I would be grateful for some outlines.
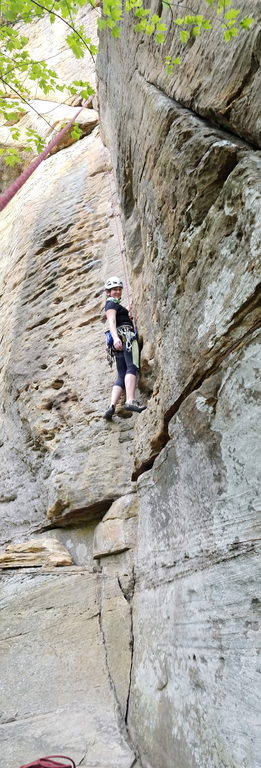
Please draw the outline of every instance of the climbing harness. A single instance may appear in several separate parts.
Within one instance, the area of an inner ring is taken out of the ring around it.
[[[137,330],[124,325],[118,327],[117,330],[119,336],[123,342],[125,346],[126,351],[132,352],[132,361],[138,370],[139,368],[139,345],[138,341]]]
[[[116,227],[116,231],[119,247],[119,251],[121,258],[124,277],[125,283],[128,302],[129,306],[131,306],[130,293],[129,281],[128,274],[125,251],[122,240],[121,236],[118,222],[118,218],[119,214],[117,214],[116,207],[114,201],[114,197],[115,193],[112,188],[110,174],[111,172],[113,176],[113,170],[108,168],[108,178],[110,190],[112,211],[114,214],[114,218]],[[104,149],[104,157],[105,163],[107,166],[107,158],[105,154],[105,146]],[[116,183],[114,178],[115,189],[116,187]]]
[[[134,331],[128,326],[122,325],[124,326],[119,326],[117,329],[118,334],[120,338],[125,345],[126,349],[126,351],[131,351],[133,342],[137,337],[137,332],[135,329]]]
[[[125,325],[117,327],[117,332],[121,340],[125,346],[126,351],[132,351],[132,359],[135,366],[139,369],[139,347],[137,333],[136,329],[133,330],[130,326]],[[106,343],[107,360],[111,368],[115,357],[115,350],[113,344],[113,338],[111,333],[109,329],[105,331]]]
[[[58,755],[54,755],[52,756],[48,756],[37,759],[31,763],[20,766],[20,768],[76,768],[75,761],[71,758],[66,756]],[[56,762],[58,758],[59,762]],[[66,763],[63,761],[67,761]]]

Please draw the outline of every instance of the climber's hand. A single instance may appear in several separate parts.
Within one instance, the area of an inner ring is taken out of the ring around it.
[[[114,344],[114,348],[119,351],[122,349],[122,342],[120,338],[119,337],[115,337],[113,344]]]

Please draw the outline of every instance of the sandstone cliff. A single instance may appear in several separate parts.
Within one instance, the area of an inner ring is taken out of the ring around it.
[[[138,744],[144,766],[171,767],[257,766],[260,746],[257,729],[258,683],[257,663],[260,632],[260,605],[257,590],[259,546],[260,542],[257,408],[260,311],[258,305],[261,241],[260,218],[260,117],[260,68],[259,64],[260,28],[257,24],[250,35],[227,47],[215,25],[207,47],[199,37],[185,54],[181,67],[170,77],[164,72],[163,59],[167,51],[176,56],[180,49],[170,29],[162,54],[151,40],[138,38],[129,19],[124,24],[120,40],[115,43],[103,32],[98,60],[99,94],[103,134],[111,150],[120,192],[127,251],[139,328],[144,342],[141,387],[148,397],[148,408],[135,428],[133,477],[138,478],[139,518],[133,606],[134,651],[128,722],[133,742]],[[168,24],[169,8],[155,2],[152,9]],[[239,2],[237,6],[260,17],[260,4]]]
[[[260,751],[258,723],[258,647],[260,604],[257,588],[259,543],[257,398],[258,392],[258,257],[260,253],[260,121],[258,51],[261,33],[257,24],[249,36],[228,48],[222,42],[215,57],[217,29],[213,30],[208,50],[197,40],[176,75],[167,79],[154,43],[136,38],[128,21],[118,42],[103,33],[98,63],[98,88],[103,137],[113,157],[101,142],[95,116],[82,141],[61,151],[44,162],[8,207],[1,223],[1,505],[2,513],[1,546],[3,625],[0,675],[3,695],[0,741],[5,768],[15,768],[43,753],[68,753],[85,768],[257,768]],[[149,407],[141,416],[125,419],[120,409],[111,426],[102,419],[113,377],[105,360],[102,317],[102,284],[110,272],[122,272],[118,193],[136,316],[143,346],[140,390]],[[46,27],[39,21],[33,31],[32,45],[46,45]],[[76,66],[64,57],[64,38],[60,36],[60,59],[63,74]],[[251,1],[253,15],[258,19],[258,2]],[[93,16],[82,16],[93,29]]]

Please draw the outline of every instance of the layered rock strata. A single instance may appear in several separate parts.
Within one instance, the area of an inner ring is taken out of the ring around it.
[[[260,325],[259,290],[261,229],[260,208],[261,199],[259,138],[260,104],[256,96],[260,81],[257,54],[260,31],[257,23],[248,37],[240,39],[238,48],[215,44],[220,34],[215,26],[205,50],[203,40],[197,39],[185,54],[181,67],[171,78],[164,73],[163,54],[177,54],[180,48],[168,37],[162,56],[152,40],[144,39],[133,32],[133,22],[124,20],[121,38],[115,43],[103,32],[99,60],[99,93],[103,135],[111,150],[118,181],[137,321],[143,344],[141,385],[148,398],[148,409],[139,418],[134,437],[134,476],[138,484],[139,518],[133,606],[134,651],[128,713],[128,724],[133,741],[139,745],[143,768],[215,768],[257,768],[260,743],[256,720],[259,705],[258,664],[260,633],[260,605],[257,586],[260,543],[258,445],[258,371],[260,367]],[[258,18],[258,3],[238,5]],[[169,10],[162,5],[162,20]]]
[[[7,569],[1,583],[4,624],[1,682],[4,705],[0,729],[1,752],[7,768],[12,768],[46,753],[69,753],[76,761],[88,767],[108,768],[138,766],[125,724],[132,653],[132,623],[131,612],[133,565],[130,551],[135,540],[135,483],[131,482],[133,418],[124,418],[119,408],[114,423],[108,426],[102,417],[115,375],[106,361],[104,329],[102,322],[103,284],[108,272],[120,270],[119,227],[111,168],[108,156],[96,129],[91,135],[47,160],[9,205],[1,226],[2,250],[1,281],[2,350],[1,355],[1,508],[2,514],[0,567]],[[95,556],[104,558],[104,577],[92,560],[94,532],[97,520],[122,496],[121,508],[112,510],[114,524],[114,543],[100,530]],[[106,566],[106,556],[111,551],[119,553],[112,569]],[[38,577],[34,572],[34,566],[42,566]],[[13,575],[13,568],[22,568],[22,573]],[[72,558],[75,565],[69,569],[58,567],[71,564]],[[56,579],[50,567],[55,566]]]
[[[106,616],[106,598],[102,592],[100,579],[92,568],[69,567],[61,569],[24,570],[18,574],[5,575],[2,581],[3,604],[1,630],[2,635],[1,680],[4,708],[1,718],[1,750],[6,766],[16,768],[24,758],[32,761],[50,751],[54,754],[70,754],[77,764],[101,768],[131,768],[135,763],[134,756],[129,746],[123,724],[119,730],[119,718],[115,704],[115,694],[111,682],[104,638],[108,629],[108,620]],[[110,601],[109,608],[115,622],[119,619],[121,600],[126,604],[118,586],[118,602],[114,592],[114,604]],[[101,607],[105,616],[105,629],[101,618]],[[121,620],[127,622],[123,608]]]
[[[116,373],[107,366],[103,316],[105,277],[122,270],[120,221],[110,158],[99,137],[96,112],[92,109],[81,112],[86,135],[80,142],[61,151],[44,162],[9,205],[1,219],[1,405],[0,472],[1,540],[1,679],[0,752],[6,768],[15,768],[44,754],[68,754],[85,768],[139,768],[136,749],[131,743],[125,720],[128,707],[133,638],[132,631],[133,564],[132,553],[136,529],[135,483],[131,480],[133,418],[126,418],[120,407],[111,426],[102,419]],[[32,36],[31,55],[47,56],[46,39],[52,56],[53,37],[46,34],[46,23],[42,21],[25,31]],[[80,77],[79,64],[66,52],[64,27],[56,67],[64,78]],[[31,103],[54,120],[71,117],[72,108],[44,101],[44,95],[38,92]],[[93,561],[94,536],[97,523],[112,506],[111,518],[98,529]],[[111,551],[116,554],[112,567],[108,561]],[[93,72],[86,70],[86,77],[93,78]],[[98,564],[103,556],[103,572]],[[32,118],[29,112],[23,124]],[[113,547],[110,536],[113,528]]]
[[[257,433],[258,283],[256,264],[259,248],[260,204],[258,139],[257,72],[258,30],[212,57],[216,28],[203,57],[201,40],[195,42],[176,76],[167,79],[154,43],[135,38],[129,25],[118,42],[103,36],[99,66],[102,132],[110,146],[118,180],[135,312],[143,346],[141,385],[149,410],[125,420],[120,408],[111,425],[101,419],[114,377],[106,362],[101,318],[103,281],[109,273],[122,272],[121,239],[111,165],[96,128],[79,143],[48,159],[9,205],[2,220],[1,303],[1,455],[2,563],[8,566],[1,579],[3,617],[1,677],[4,704],[0,729],[1,755],[6,768],[14,768],[45,753],[67,753],[87,768],[258,768],[258,643],[260,604],[257,591],[259,530]],[[53,568],[44,561],[44,552],[57,550],[62,543],[74,565]],[[10,560],[38,546],[43,556],[36,569]],[[46,27],[42,21],[35,25],[33,47],[46,46]],[[80,75],[68,63],[61,38],[61,73]],[[252,0],[253,15],[257,16],[259,6]],[[219,127],[202,119],[206,116],[219,123]]]
[[[38,537],[40,538],[31,539],[27,542],[23,542],[14,544],[9,544],[6,549],[6,553],[0,554],[0,568],[15,568],[35,566],[68,566],[72,564],[72,558],[64,546],[58,541],[54,537],[50,538]]]

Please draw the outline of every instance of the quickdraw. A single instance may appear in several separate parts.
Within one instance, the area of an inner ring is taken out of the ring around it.
[[[130,351],[132,347],[132,343],[137,336],[137,332],[132,330],[129,326],[119,326],[117,329],[118,334],[121,339],[125,345],[127,351]]]

